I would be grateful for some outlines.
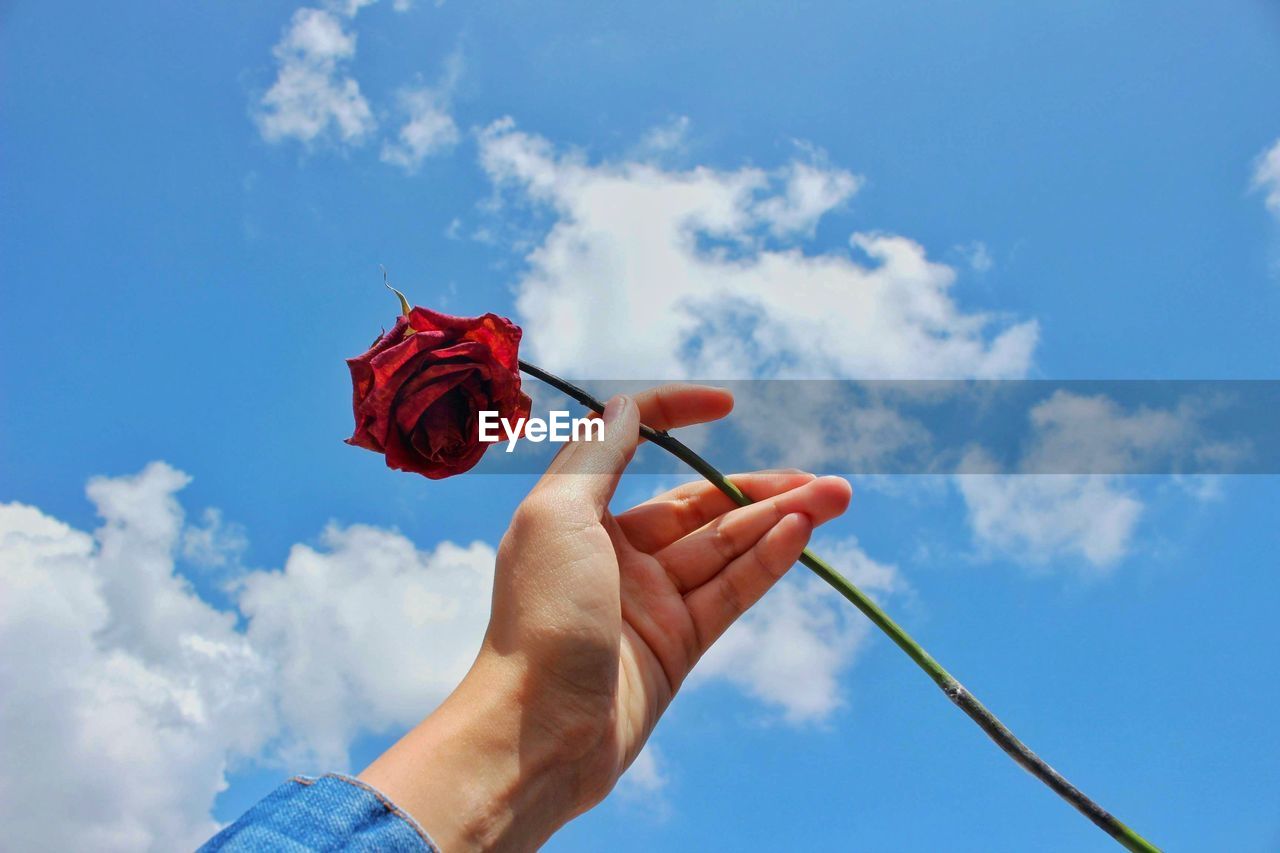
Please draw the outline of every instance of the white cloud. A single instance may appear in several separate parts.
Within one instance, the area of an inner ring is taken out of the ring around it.
[[[806,470],[854,472],[892,470],[895,464],[925,465],[932,450],[932,435],[922,423],[904,414],[891,389],[881,393],[870,386],[856,399],[825,382],[761,382],[736,385],[733,427],[745,440],[745,457],[756,467],[798,467]]]
[[[378,0],[329,0],[326,4],[329,8],[348,17],[355,17],[363,7],[373,5]]]
[[[820,219],[852,197],[862,183],[861,179],[846,171],[797,160],[792,162],[782,171],[785,187],[783,194],[767,197],[756,206],[756,213],[776,236],[812,235]]]
[[[206,508],[202,515],[203,525],[187,525],[183,530],[181,544],[181,556],[197,565],[221,568],[237,564],[249,544],[244,529],[240,525],[224,521],[221,511],[215,508]]]
[[[1252,181],[1254,189],[1265,193],[1265,204],[1272,213],[1280,216],[1280,139],[1256,161]]]
[[[990,271],[994,265],[994,261],[985,243],[981,241],[974,241],[967,244],[956,247],[975,273],[983,274]]]
[[[379,0],[326,0],[325,5],[332,10],[348,17],[355,17],[361,9],[375,4]],[[413,6],[413,0],[393,0],[392,9],[397,12],[406,12],[411,10]],[[437,1],[436,6],[443,5]]]
[[[642,749],[632,764],[619,781],[618,790],[625,796],[645,798],[652,798],[664,789],[669,781],[664,768],[665,761],[658,748],[651,739]]]
[[[677,116],[652,128],[644,134],[638,148],[640,154],[660,155],[681,150],[686,146],[690,120],[687,116]]]
[[[1062,557],[1078,556],[1099,570],[1110,568],[1128,553],[1133,533],[1144,508],[1140,499],[1120,486],[1115,477],[1100,475],[1000,475],[966,474],[955,478],[967,506],[974,537],[986,548],[1039,566]],[[980,467],[982,459],[975,456],[968,461],[975,467]]]
[[[346,30],[337,14],[317,8],[301,8],[295,12],[279,43],[272,49],[278,66],[276,80],[262,98],[256,119],[263,138],[272,143],[292,138],[306,144],[331,134],[346,143],[359,144],[375,129],[376,120],[356,81],[344,70],[356,53],[356,35]],[[356,2],[344,10],[346,15],[354,15],[363,4]]]
[[[182,526],[181,511],[171,495],[187,481],[184,474],[157,462],[135,477],[92,481],[89,492],[105,522],[93,536],[75,530],[31,507],[10,503],[0,508],[0,645],[7,650],[0,673],[0,821],[11,849],[147,850],[195,847],[216,828],[208,810],[224,782],[229,756],[256,752],[272,730],[267,663],[234,628],[234,617],[206,606],[172,570],[172,555]]]
[[[791,574],[766,595],[764,599],[733,625],[696,666],[690,681],[695,684],[711,679],[724,679],[781,714],[784,721],[794,724],[822,722],[844,703],[839,678],[850,667],[868,639],[871,625],[825,583],[814,577]],[[895,567],[872,560],[852,538],[843,540],[828,539],[815,544],[815,549],[867,593],[891,594],[904,588]]]
[[[823,536],[814,542],[814,550],[861,589],[876,598],[883,596],[909,593],[909,587],[895,565],[876,561],[863,550],[857,538],[852,536],[837,538]]]
[[[280,712],[288,733],[282,748],[291,767],[309,763],[318,770],[345,766],[348,742],[361,730],[381,731],[414,723],[446,696],[467,671],[479,648],[488,616],[495,551],[481,542],[464,548],[446,541],[430,552],[421,552],[400,533],[368,526],[328,527],[321,538],[323,550],[295,544],[281,572],[256,572],[245,579],[238,606],[249,621],[248,638],[275,662]]]
[[[174,556],[191,548],[204,554],[209,529],[225,529],[218,516],[206,516],[203,527],[189,527],[175,495],[190,479],[165,463],[153,463],[136,476],[92,479],[87,490],[104,522],[93,534],[82,532],[21,503],[0,505],[0,646],[8,650],[0,667],[0,812],[7,848],[123,850],[194,848],[217,829],[209,811],[235,761],[291,762],[290,771],[344,769],[348,744],[356,732],[410,724],[441,699],[463,673],[477,651],[487,612],[494,551],[485,544],[461,547],[448,543],[423,553],[396,532],[361,526],[327,528],[319,548],[295,545],[282,571],[243,575],[240,608],[248,623],[247,634],[236,629],[236,615],[211,608],[174,569]]]
[[[457,125],[449,112],[449,100],[462,72],[461,54],[455,52],[446,60],[444,78],[434,87],[420,86],[403,88],[398,95],[399,106],[406,119],[398,132],[396,140],[385,142],[381,151],[381,161],[399,166],[411,174],[417,170],[425,158],[451,149],[459,141],[460,135]]]
[[[1144,461],[1191,449],[1196,437],[1196,412],[1193,404],[1185,401],[1176,409],[1139,408],[1131,413],[1124,411],[1118,403],[1104,395],[1084,395],[1058,390],[1048,399],[1032,408],[1029,416],[1036,435],[1035,445],[1021,462],[1026,471],[1089,471],[1122,473],[1140,468]]]
[[[1175,475],[1170,479],[1174,486],[1200,503],[1211,503],[1223,500],[1225,496],[1224,479],[1222,475]]]
[[[409,173],[415,172],[426,157],[448,150],[458,143],[459,131],[447,108],[447,103],[436,91],[429,88],[414,88],[403,90],[399,95],[399,101],[407,119],[398,132],[396,141],[384,143],[380,157],[385,162],[402,167]]]
[[[969,472],[956,478],[976,541],[991,554],[1004,554],[1039,566],[1063,557],[1076,557],[1098,570],[1110,569],[1127,555],[1145,505],[1118,474],[1140,469],[1152,459],[1177,458],[1183,454],[1230,452],[1230,448],[1198,444],[1197,404],[1189,400],[1172,409],[1140,408],[1130,413],[1103,395],[1084,396],[1059,390],[1028,413],[1036,438],[1018,463],[1023,475],[983,474],[998,469],[983,450],[972,450],[960,467]],[[1108,472],[1096,474],[1069,473],[1082,471]]]
[[[490,125],[480,136],[481,162],[495,184],[554,212],[554,225],[527,258],[528,267],[517,287],[517,305],[531,359],[549,369],[602,378],[741,377],[745,376],[894,378],[1022,376],[1027,371],[1038,334],[1035,321],[1012,323],[961,308],[949,293],[956,271],[927,258],[923,247],[904,237],[862,231],[850,243],[871,262],[864,263],[844,252],[809,254],[794,246],[766,247],[765,236],[784,241],[801,237],[856,189],[858,179],[807,154],[773,174],[747,167],[726,171],[702,167],[673,172],[645,162],[590,163],[575,154],[558,152],[547,140],[518,131],[508,118]]]

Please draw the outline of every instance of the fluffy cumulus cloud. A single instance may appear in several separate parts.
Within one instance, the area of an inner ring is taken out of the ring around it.
[[[934,440],[927,426],[905,413],[893,392],[850,394],[847,388],[827,382],[740,383],[735,389],[735,415],[731,426],[746,441],[742,449],[753,467],[799,467],[807,470],[855,473],[891,469],[896,464],[911,465],[910,470],[927,470]],[[914,393],[914,382],[907,393]]]
[[[272,86],[262,97],[256,118],[263,138],[271,142],[293,139],[308,144],[320,138],[332,136],[346,143],[359,143],[377,127],[374,115],[357,82],[346,70],[356,51],[356,35],[348,31],[340,13],[317,8],[301,8],[295,12],[280,41],[273,50],[277,66],[277,76]],[[361,4],[352,4],[347,14],[354,14]]]
[[[192,848],[216,828],[208,811],[224,781],[229,758],[261,749],[273,728],[270,698],[270,664],[234,627],[234,618],[203,603],[173,571],[172,555],[182,529],[182,512],[172,496],[188,479],[170,467],[155,463],[135,477],[92,481],[88,491],[104,521],[94,535],[77,531],[27,505],[0,506],[0,644],[7,650],[0,668],[0,819],[12,849],[125,850]]]
[[[9,651],[0,664],[0,821],[12,849],[135,850],[193,848],[217,829],[209,813],[232,768],[248,761],[300,773],[346,768],[349,745],[358,734],[407,728],[444,698],[472,663],[487,620],[495,553],[490,545],[442,543],[424,552],[396,531],[361,525],[329,525],[315,544],[295,544],[280,569],[236,572],[232,592],[237,612],[220,611],[204,601],[178,569],[178,560],[225,566],[243,550],[243,534],[209,512],[190,524],[177,496],[190,477],[161,462],[133,476],[93,479],[87,492],[103,521],[94,532],[80,531],[23,503],[0,504],[0,644]],[[840,703],[838,679],[863,641],[866,627],[828,592],[811,583],[786,583],[734,629],[701,667],[703,680],[726,679],[797,723],[822,719]],[[851,540],[829,546],[843,567],[871,589],[898,589],[895,569],[872,561]],[[642,752],[620,790],[658,804],[667,776],[661,756],[652,747]]]
[[[1045,564],[1059,558],[1075,559],[1096,570],[1110,569],[1128,554],[1145,505],[1122,475],[1126,471],[1140,470],[1153,459],[1176,459],[1198,454],[1230,454],[1235,449],[1201,441],[1197,425],[1200,408],[1193,400],[1168,409],[1141,407],[1130,412],[1105,396],[1075,394],[1060,390],[1029,412],[1035,438],[1019,463],[1024,475],[996,475],[982,472],[995,470],[990,458],[982,449],[970,453],[963,466],[969,473],[956,477],[977,543],[991,555],[1008,556],[1035,564]],[[1081,471],[1106,471],[1101,474],[1059,473]]]
[[[481,163],[493,181],[515,199],[550,211],[554,221],[527,258],[527,268],[517,285],[517,303],[530,355],[550,369],[602,378],[775,377],[921,378],[1022,376],[1028,369],[1038,333],[1035,321],[1013,322],[960,307],[952,293],[956,270],[929,258],[921,245],[903,236],[871,232],[851,234],[850,251],[806,252],[795,243],[858,190],[860,179],[826,163],[820,153],[807,148],[778,170],[693,168],[673,171],[642,159],[594,163],[519,129],[506,118],[489,126],[479,137]]]
[[[412,86],[402,89],[398,94],[399,109],[405,119],[395,139],[384,143],[381,152],[382,161],[398,166],[412,175],[427,157],[446,152],[458,143],[460,136],[458,128],[449,110],[449,101],[462,71],[461,55],[456,52],[446,60],[444,78],[435,86]]]
[[[870,624],[822,581],[806,575],[787,577],[726,632],[699,663],[692,676],[693,684],[711,680],[725,680],[762,702],[791,724],[822,722],[843,704],[840,676],[852,665],[869,638]],[[868,593],[886,595],[905,589],[896,567],[872,560],[853,538],[818,542],[815,547],[839,570]]]
[[[1114,477],[1095,475],[1059,475],[1011,476],[971,474],[957,477],[975,539],[993,556],[1000,555],[1040,565],[1061,558],[1080,558],[1088,565],[1102,570],[1111,567],[1128,553],[1134,531],[1143,510],[1143,503]]]
[[[783,170],[783,185],[780,193],[768,196],[758,204],[755,212],[775,236],[786,237],[800,235],[812,236],[818,222],[821,218],[853,196],[861,184],[861,179],[844,170],[821,165],[818,157],[819,163],[792,161]]]
[[[1259,158],[1255,165],[1252,182],[1255,189],[1264,193],[1266,207],[1274,214],[1280,217],[1280,139],[1274,145]]]
[[[262,137],[271,143],[291,139],[308,146],[324,139],[358,147],[374,136],[379,120],[350,69],[356,54],[357,38],[349,23],[365,8],[377,0],[331,0],[320,7],[297,8],[273,52],[277,68],[276,79],[255,107],[255,117]],[[397,93],[395,112],[401,122],[394,136],[383,141],[380,159],[413,174],[425,158],[448,150],[458,143],[460,133],[449,109],[449,101],[461,67],[457,53],[446,61],[444,78],[438,86],[406,85]],[[397,13],[410,10],[411,0],[396,0],[391,6]]]
[[[487,620],[495,553],[490,546],[477,542],[465,548],[446,541],[430,552],[421,552],[401,534],[379,528],[358,525],[350,527],[329,526],[321,537],[322,549],[295,544],[281,572],[256,572],[244,579],[238,605],[248,621],[248,639],[275,663],[275,682],[284,734],[280,748],[289,766],[323,769],[346,766],[348,744],[358,732],[409,726],[440,701],[460,681],[477,653]]]
[[[93,533],[79,531],[27,505],[0,504],[0,644],[8,651],[0,665],[0,822],[12,849],[133,850],[192,848],[217,829],[209,813],[233,763],[255,759],[305,770],[345,768],[347,744],[357,731],[408,725],[439,701],[471,662],[483,630],[494,554],[490,546],[444,544],[424,553],[396,532],[361,526],[327,528],[318,548],[296,545],[281,570],[243,574],[238,600],[248,630],[238,630],[236,614],[213,609],[175,569],[175,555],[223,553],[210,545],[211,515],[190,526],[175,495],[190,479],[164,463],[154,463],[136,476],[93,479],[87,490],[103,522]]]
[[[439,91],[426,87],[404,89],[399,95],[399,101],[405,120],[394,141],[385,142],[381,151],[381,160],[414,173],[428,156],[446,151],[456,145],[459,139],[458,128],[447,107],[447,100]]]

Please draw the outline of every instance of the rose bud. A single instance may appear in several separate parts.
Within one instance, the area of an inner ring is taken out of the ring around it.
[[[416,472],[434,480],[465,472],[475,466],[490,444],[479,441],[479,411],[495,411],[512,422],[529,416],[531,401],[521,389],[517,352],[522,330],[509,320],[491,313],[471,318],[449,316],[420,307],[410,309],[401,295],[405,314],[362,355],[347,360],[353,383],[354,434],[345,443],[383,453],[389,468]]]

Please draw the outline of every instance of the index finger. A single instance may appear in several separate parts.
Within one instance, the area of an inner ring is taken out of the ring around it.
[[[644,553],[655,553],[725,513],[737,508],[739,504],[710,482],[699,480],[682,485],[618,514],[617,520],[624,533],[635,548]],[[798,487],[815,479],[815,474],[793,470],[783,471],[765,471],[732,475],[727,478],[753,501],[766,499]]]
[[[729,414],[734,404],[733,396],[727,389],[711,386],[681,383],[671,383],[647,390],[634,396],[643,424],[660,431],[717,420]]]

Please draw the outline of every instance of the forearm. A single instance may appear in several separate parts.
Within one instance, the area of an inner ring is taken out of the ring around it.
[[[482,658],[445,702],[360,774],[358,778],[379,789],[417,820],[446,852],[455,853],[471,850],[531,850],[542,844],[552,833],[587,806],[576,764],[560,738],[546,732],[527,690],[528,677],[515,660]]]

